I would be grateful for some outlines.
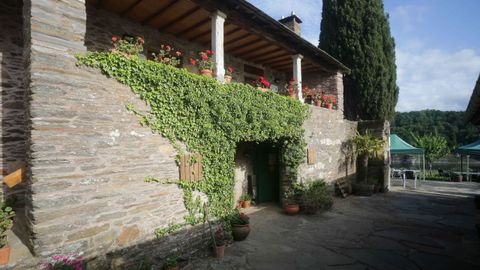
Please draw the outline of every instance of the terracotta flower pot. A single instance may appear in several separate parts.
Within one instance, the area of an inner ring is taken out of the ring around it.
[[[200,70],[201,75],[209,77],[212,77],[212,70],[206,69],[202,69],[204,70]]]
[[[284,208],[285,208],[285,210],[286,214],[291,215],[295,215],[299,213],[300,209],[299,205],[297,204],[286,204]]]
[[[215,255],[214,253],[215,258],[222,258],[224,257],[225,245],[220,245],[222,246],[216,246],[215,249]]]
[[[10,248],[8,245],[0,249],[0,265],[3,265],[8,264],[9,260],[10,252]]]
[[[249,200],[247,201],[242,201],[242,207],[245,208],[250,208],[251,206],[251,201]]]
[[[314,104],[316,105],[314,106],[320,107],[322,103],[321,100],[315,100]]]
[[[246,239],[250,232],[250,229],[249,224],[242,225],[238,225],[232,224],[232,235],[234,240],[237,241],[242,241],[245,239]]]
[[[267,92],[269,90],[266,88],[258,87],[259,90],[263,92]]]
[[[226,83],[231,83],[232,77],[233,76],[227,75],[224,76],[225,82]]]

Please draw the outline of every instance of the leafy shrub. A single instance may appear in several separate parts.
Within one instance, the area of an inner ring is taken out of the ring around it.
[[[203,158],[203,181],[183,183],[185,205],[189,213],[189,223],[201,222],[194,218],[196,214],[194,205],[191,201],[191,194],[195,189],[208,195],[211,216],[223,217],[229,214],[233,201],[234,169],[234,159],[237,143],[244,141],[270,141],[281,146],[282,162],[295,178],[299,166],[305,158],[305,145],[303,124],[309,113],[308,107],[296,100],[270,92],[262,92],[249,85],[237,83],[221,84],[213,79],[191,73],[184,69],[180,69],[137,57],[128,58],[121,54],[102,52],[91,52],[84,55],[77,55],[78,64],[100,69],[102,73],[128,86],[150,105],[148,112],[140,112],[131,105],[127,105],[128,109],[139,115],[142,123],[169,140],[178,152],[177,159],[185,152],[178,142],[184,142],[189,152],[201,154]]]
[[[0,248],[4,247],[8,244],[7,233],[13,223],[13,218],[15,217],[15,213],[9,203],[1,203],[0,206]]]
[[[294,183],[285,191],[284,195],[284,199],[287,204],[303,204],[303,196],[306,189],[306,188],[305,184],[301,183]]]
[[[249,217],[245,214],[237,209],[234,209],[230,215],[229,214],[228,219],[231,225],[244,225],[249,224]]]
[[[170,256],[166,258],[165,266],[168,267],[174,267],[178,265],[178,256],[174,255],[170,255]]]
[[[303,195],[303,201],[306,214],[307,213],[314,214],[318,210],[322,209],[323,210],[327,210],[331,208],[333,204],[333,199],[324,180],[320,179],[321,180],[315,180],[308,183],[306,187],[305,191]]]
[[[240,201],[251,201],[252,199],[252,197],[248,194],[242,194],[240,198]]]

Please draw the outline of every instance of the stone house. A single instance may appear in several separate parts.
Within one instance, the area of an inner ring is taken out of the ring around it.
[[[204,225],[188,228],[170,236],[156,240],[153,230],[177,222],[186,214],[182,190],[175,185],[159,185],[154,188],[143,180],[148,175],[169,179],[179,179],[179,168],[175,161],[176,152],[167,139],[140,125],[138,117],[127,111],[124,106],[132,101],[137,107],[147,106],[127,87],[92,70],[76,67],[75,54],[90,51],[104,51],[111,48],[111,36],[144,36],[146,58],[166,42],[186,53],[209,48],[215,51],[217,79],[222,82],[226,64],[238,70],[233,79],[238,82],[247,82],[261,75],[272,82],[272,91],[281,91],[291,77],[305,84],[322,88],[337,97],[338,105],[334,110],[311,106],[311,115],[304,125],[309,157],[300,169],[300,181],[322,178],[331,183],[340,178],[348,178],[355,174],[354,162],[344,148],[346,140],[357,130],[357,123],[343,118],[343,75],[348,69],[338,61],[300,37],[300,19],[294,14],[278,22],[244,0],[209,1],[205,0],[23,0],[5,0],[0,3],[0,52],[1,66],[2,168],[5,175],[17,170],[21,164],[26,164],[26,174],[22,182],[13,188],[3,187],[3,197],[16,197],[17,217],[13,231],[33,256],[10,262],[12,268],[23,269],[34,266],[37,261],[50,255],[82,252],[94,269],[123,268],[146,257],[161,259],[175,250],[185,253],[194,253],[209,239]],[[235,197],[250,191],[261,202],[279,201],[282,188],[286,184],[275,146],[246,142],[237,147]],[[182,58],[186,68],[196,71],[187,65],[188,53]],[[298,99],[303,101],[302,92],[298,91]]]

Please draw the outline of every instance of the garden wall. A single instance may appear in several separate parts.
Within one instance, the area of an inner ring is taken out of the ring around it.
[[[26,117],[27,99],[24,85],[28,78],[27,73],[25,72],[23,24],[22,17],[22,1],[10,0],[6,0],[0,2],[0,74],[1,107],[0,114],[2,121],[0,131],[1,136],[0,147],[1,158],[0,169],[3,175],[9,174],[18,169],[26,162],[26,142],[28,135],[28,131]],[[25,198],[25,194],[27,186],[25,182],[17,185],[10,190],[5,184],[0,191],[0,199],[10,198],[15,200],[15,210],[17,213],[14,229],[16,233],[24,242],[28,242],[30,237],[26,224],[25,213],[25,203],[29,203]]]
[[[147,50],[167,41],[185,52],[203,50],[203,46],[182,41],[153,29],[90,6],[79,0],[50,1],[44,0],[25,0],[23,22],[25,51],[22,56],[22,29],[20,1],[9,0],[0,4],[1,32],[5,38],[0,41],[2,64],[2,168],[9,161],[28,161],[26,207],[17,213],[24,217],[26,243],[35,255],[41,258],[54,254],[81,252],[90,260],[90,269],[126,268],[131,261],[140,261],[145,258],[162,259],[174,252],[193,253],[207,242],[209,237],[203,224],[161,239],[155,239],[154,229],[182,222],[187,212],[183,203],[183,192],[175,185],[145,183],[144,178],[150,176],[165,179],[178,179],[178,168],[175,162],[176,151],[166,139],[139,124],[139,117],[127,111],[125,107],[129,102],[142,111],[147,106],[127,87],[107,78],[96,70],[76,66],[74,54],[89,51],[106,50],[111,47],[110,36],[127,34],[145,36]],[[300,173],[305,178],[325,178],[330,181],[342,176],[343,170],[340,149],[346,132],[355,127],[354,123],[343,120],[342,111],[331,111],[321,108],[313,108],[312,116],[305,124],[307,144],[317,150],[317,163],[313,165],[302,165]],[[233,78],[243,82],[243,61],[227,55],[226,61],[240,72]],[[281,87],[286,80],[285,74],[266,69],[266,77]]]
[[[30,225],[34,235],[32,249],[37,256],[44,257],[53,254],[63,254],[71,252],[83,252],[85,257],[92,260],[92,269],[102,269],[107,264],[120,268],[131,260],[141,261],[144,257],[152,259],[163,258],[178,249],[182,252],[193,252],[208,239],[203,226],[189,229],[176,236],[156,240],[154,229],[182,222],[187,212],[183,203],[183,192],[175,185],[144,183],[144,177],[151,176],[167,179],[178,179],[178,168],[175,162],[176,151],[165,138],[140,125],[138,116],[128,112],[125,107],[129,102],[139,109],[146,109],[145,104],[127,87],[107,78],[97,71],[76,67],[74,54],[107,47],[113,30],[126,26],[138,31],[145,30],[147,40],[156,30],[145,29],[122,21],[100,21],[111,17],[88,13],[83,2],[74,0],[54,1],[25,1],[31,8],[31,17],[27,16],[31,27],[30,83],[31,97],[30,113],[31,117],[30,176],[33,206]]]
[[[357,127],[357,122],[350,121],[343,119],[343,112],[339,110],[330,110],[326,108],[316,107],[311,106],[312,112],[310,118],[304,123],[305,133],[305,138],[307,145],[307,149],[313,150],[316,154],[316,162],[310,165],[306,164],[301,165],[299,173],[301,180],[318,179],[323,179],[328,183],[332,183],[337,179],[346,177],[350,179],[355,176],[356,170],[355,161],[352,154],[348,149],[346,141],[354,135]]]

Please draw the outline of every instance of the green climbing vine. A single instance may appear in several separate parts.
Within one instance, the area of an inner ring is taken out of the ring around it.
[[[195,213],[199,208],[199,202],[193,202],[192,193],[195,189],[208,195],[211,216],[223,217],[228,214],[233,204],[234,158],[237,144],[243,141],[272,142],[282,146],[282,161],[294,177],[305,156],[305,148],[303,124],[309,113],[308,107],[293,99],[270,92],[261,92],[249,85],[237,83],[221,84],[212,79],[188,72],[186,69],[180,69],[134,56],[128,57],[107,52],[90,52],[83,55],[77,55],[77,64],[99,69],[104,74],[128,86],[150,105],[149,112],[138,112],[130,104],[127,108],[140,115],[142,124],[148,125],[151,129],[167,138],[180,152],[179,141],[186,145],[189,152],[202,154],[203,158],[203,180],[196,182],[175,181],[184,191],[185,205],[190,214],[185,218],[186,224],[194,224],[201,221]]]

